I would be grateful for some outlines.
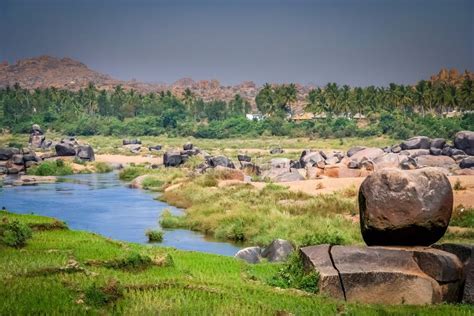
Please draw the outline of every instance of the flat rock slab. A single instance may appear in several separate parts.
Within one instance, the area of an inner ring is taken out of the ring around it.
[[[439,249],[427,247],[375,247],[341,246],[320,245],[301,248],[300,253],[306,270],[316,269],[320,276],[318,286],[321,293],[325,294],[338,299],[343,299],[347,301],[374,304],[409,304],[420,305],[446,302],[453,302],[459,299],[462,289],[463,264],[457,256]]]

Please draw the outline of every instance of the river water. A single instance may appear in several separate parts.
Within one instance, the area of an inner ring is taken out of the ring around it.
[[[94,232],[113,239],[124,241],[140,243],[147,243],[146,229],[159,227],[159,217],[166,208],[173,214],[183,214],[183,211],[160,201],[154,200],[154,194],[138,189],[132,189],[118,179],[118,174],[113,172],[104,174],[86,174],[63,177],[61,182],[28,186],[0,187],[0,207],[4,207],[11,212],[20,213],[32,213],[56,218],[66,222],[71,229]],[[241,248],[233,244],[211,240],[199,233],[183,229],[168,230],[164,231],[164,241],[156,245],[172,247],[184,250],[188,250],[232,256]]]

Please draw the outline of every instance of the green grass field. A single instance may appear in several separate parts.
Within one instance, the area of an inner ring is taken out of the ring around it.
[[[255,265],[250,265],[229,257],[114,241],[95,234],[56,228],[35,230],[32,238],[24,248],[16,249],[0,244],[0,315],[38,314],[108,314],[143,315],[151,314],[192,315],[313,315],[408,315],[469,315],[473,310],[467,305],[442,305],[421,307],[407,306],[380,306],[353,304],[338,302],[322,296],[293,289],[283,289],[270,286],[266,283],[283,265],[266,263]],[[32,215],[16,215],[2,211],[0,217],[3,222],[15,219],[31,224],[53,224],[53,219]],[[136,258],[152,258],[150,262]]]

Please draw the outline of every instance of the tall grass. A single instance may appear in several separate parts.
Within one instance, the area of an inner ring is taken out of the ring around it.
[[[29,175],[46,176],[60,176],[73,174],[73,170],[69,163],[59,159],[57,160],[49,161],[45,161],[36,166],[28,168],[27,172]]]

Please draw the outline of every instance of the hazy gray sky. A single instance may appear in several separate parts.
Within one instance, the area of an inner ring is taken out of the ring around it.
[[[226,84],[231,84],[246,80],[260,82],[294,82],[324,84],[329,81],[353,85],[385,85],[390,82],[412,83],[438,72],[442,67],[474,70],[474,0],[273,0],[159,0],[155,1],[91,0],[0,0],[0,60],[16,61],[17,59],[47,54],[59,57],[68,56],[83,62],[92,68],[117,78],[156,82],[172,82],[182,77],[191,77],[195,79],[217,79]]]

